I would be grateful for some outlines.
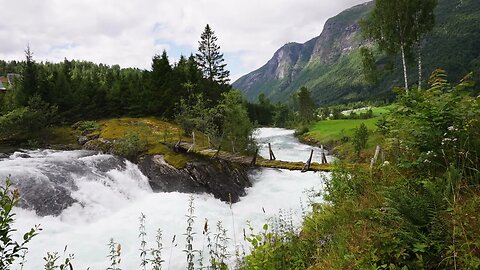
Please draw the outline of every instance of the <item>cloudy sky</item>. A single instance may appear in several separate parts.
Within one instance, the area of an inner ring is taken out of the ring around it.
[[[123,67],[135,67],[149,69],[152,56],[166,50],[172,62],[176,61],[182,54],[187,56],[196,51],[200,34],[208,22],[216,34],[233,80],[261,66],[268,61],[276,50],[287,42],[304,42],[320,34],[326,20],[343,10],[367,0],[136,0],[13,0],[0,0],[2,9],[0,23],[0,60],[24,59],[24,48],[29,44],[37,61],[49,61],[58,62],[65,58],[86,60],[99,63],[118,64]]]

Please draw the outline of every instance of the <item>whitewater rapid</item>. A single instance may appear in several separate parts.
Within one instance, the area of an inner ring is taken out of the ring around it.
[[[7,158],[0,159],[0,178],[10,173],[14,182],[23,177],[24,185],[49,185],[49,179],[55,170],[66,179],[75,202],[57,216],[39,216],[32,210],[16,208],[16,221],[15,226],[18,230],[18,236],[36,224],[41,224],[42,231],[29,244],[29,251],[24,269],[43,269],[43,258],[47,252],[57,251],[61,254],[67,245],[67,253],[74,253],[75,257],[73,264],[75,269],[105,269],[109,266],[107,245],[110,238],[121,244],[121,269],[140,269],[140,241],[138,237],[139,217],[142,212],[146,217],[147,247],[153,247],[155,232],[160,228],[163,233],[163,248],[164,269],[185,269],[186,257],[183,250],[185,246],[186,216],[190,194],[173,193],[153,193],[148,185],[148,180],[140,171],[136,165],[124,160],[111,161],[117,157],[86,151],[63,151],[40,150],[14,154]],[[251,172],[253,186],[247,189],[247,195],[231,207],[208,194],[193,195],[195,204],[194,249],[201,250],[205,244],[202,232],[205,219],[208,219],[209,226],[213,232],[217,221],[221,221],[228,232],[231,254],[236,246],[248,247],[243,238],[243,230],[247,229],[247,221],[258,231],[281,211],[290,215],[295,224],[299,225],[303,212],[308,209],[309,194],[322,189],[322,177],[328,177],[327,173],[321,173],[266,169]],[[277,159],[290,160],[306,160],[311,148],[296,141],[291,130],[275,129],[260,129],[256,134],[257,139],[262,146],[268,141],[272,143]],[[174,234],[176,241],[172,246],[171,242]],[[261,150],[260,155],[266,156],[265,150]],[[31,157],[21,157],[24,153]]]
[[[321,154],[322,150],[318,147],[300,143],[298,139],[294,135],[294,130],[275,128],[260,128],[255,131],[254,136],[255,140],[259,146],[259,154],[265,158],[269,158],[269,154],[268,143],[270,143],[276,159],[286,161],[291,161],[295,162],[300,161],[306,162],[309,158],[310,152],[313,148],[314,152],[312,158],[312,162],[316,162],[321,163]],[[326,155],[327,160],[329,163],[334,161],[334,157],[328,154],[328,150],[324,150]]]

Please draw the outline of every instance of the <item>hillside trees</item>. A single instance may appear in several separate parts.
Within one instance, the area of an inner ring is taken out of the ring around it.
[[[378,76],[376,68],[375,58],[373,54],[372,50],[369,49],[365,47],[360,48],[360,53],[362,57],[362,61],[363,71],[365,79],[368,83],[373,84],[377,82],[378,80]]]
[[[257,103],[247,103],[247,107],[248,115],[251,121],[257,125],[264,126],[287,127],[288,125],[293,124],[294,114],[292,110],[288,105],[280,103],[273,104],[264,94],[260,94]]]
[[[31,50],[27,47],[25,52],[26,60],[22,62],[10,62],[0,61],[0,69],[6,72],[15,72],[19,75],[16,83],[8,88],[5,94],[0,93],[0,115],[6,116],[0,122],[6,125],[10,123],[24,123],[22,118],[29,123],[34,123],[34,118],[30,119],[34,115],[39,116],[43,114],[33,113],[29,102],[33,98],[35,104],[44,104],[46,111],[56,110],[55,116],[45,122],[43,116],[38,123],[45,123],[44,127],[56,123],[71,123],[81,120],[96,119],[108,117],[129,116],[141,116],[150,115],[170,119],[174,119],[177,104],[191,95],[203,95],[206,107],[212,108],[218,105],[223,99],[222,94],[227,92],[232,88],[228,84],[228,72],[224,68],[223,59],[218,51],[219,46],[211,45],[213,49],[218,50],[212,52],[217,65],[210,79],[205,77],[193,54],[188,58],[181,56],[178,62],[172,65],[165,50],[152,58],[151,70],[142,70],[135,68],[121,68],[117,65],[111,66],[83,61],[68,60],[58,63],[43,62],[39,63],[35,62]],[[29,133],[10,129],[10,134],[4,134],[3,138],[10,138],[16,135]],[[212,32],[207,31],[208,37],[211,43],[216,40]],[[45,113],[45,116],[53,114]],[[32,130],[26,126],[26,130]],[[9,129],[3,130],[8,133]]]
[[[407,57],[412,54],[412,48],[416,43],[419,49],[422,36],[433,29],[434,23],[434,16],[433,11],[436,5],[436,0],[402,0],[398,1],[382,0],[375,1],[375,7],[370,15],[362,24],[362,31],[366,37],[373,40],[379,45],[379,49],[390,55],[394,55],[400,52],[403,66],[404,83],[404,87],[408,94]],[[419,80],[421,80],[421,58],[419,53]]]
[[[302,122],[309,123],[315,119],[315,111],[316,107],[314,102],[311,96],[311,92],[305,87],[301,87],[296,96],[296,97],[298,104],[299,113]]]
[[[184,130],[188,136],[191,132],[198,131],[202,132],[208,136],[211,146],[216,148],[222,145],[229,149],[242,152],[248,151],[251,144],[251,134],[253,130],[253,125],[249,118],[245,101],[241,93],[233,90],[222,94],[222,98],[216,106],[212,107],[208,106],[208,101],[201,94],[197,95],[192,95],[187,99],[182,99],[179,105],[175,120]]]
[[[259,125],[264,126],[273,124],[273,117],[275,108],[273,104],[272,105],[270,101],[263,93],[259,95],[257,103],[248,103],[247,106],[249,116],[251,120],[255,122]]]
[[[215,83],[210,83],[202,74],[197,65],[193,55],[187,58],[182,56],[178,62],[172,65],[169,61],[168,56],[165,52],[152,58],[152,70],[142,70],[135,68],[121,68],[117,65],[110,66],[83,61],[71,60],[65,60],[59,63],[44,62],[38,63],[34,61],[32,52],[27,47],[26,54],[26,60],[21,62],[5,62],[0,64],[5,72],[15,72],[20,75],[14,85],[7,90],[6,94],[1,94],[0,105],[2,113],[6,114],[17,108],[27,106],[30,98],[37,95],[45,102],[58,107],[58,115],[61,122],[71,123],[79,120],[118,116],[131,116],[154,115],[172,119],[175,111],[175,106],[181,99],[193,94],[203,93],[214,106],[221,100],[221,94],[228,88]]]

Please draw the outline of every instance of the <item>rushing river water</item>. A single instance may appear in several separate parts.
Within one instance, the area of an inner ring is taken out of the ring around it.
[[[30,242],[25,269],[43,269],[43,258],[47,252],[57,251],[61,254],[67,244],[67,253],[75,253],[74,269],[105,269],[109,266],[107,245],[111,237],[122,245],[121,260],[121,269],[140,269],[140,242],[138,238],[139,216],[143,212],[146,216],[147,247],[153,247],[155,232],[159,227],[163,232],[163,248],[164,269],[185,269],[186,257],[183,251],[185,245],[186,217],[189,195],[175,192],[169,193],[153,193],[148,184],[148,179],[141,173],[136,165],[124,160],[111,156],[88,151],[64,151],[38,150],[34,151],[17,152],[6,158],[0,159],[0,180],[10,175],[14,183],[31,196],[44,196],[54,192],[58,203],[61,203],[63,191],[69,193],[74,201],[56,216],[50,215],[40,217],[32,210],[16,208],[16,227],[19,233],[24,232],[36,224],[40,224],[43,230]],[[294,223],[298,224],[301,219],[302,207],[306,207],[308,199],[308,190],[320,190],[322,186],[322,178],[329,175],[320,173],[265,169],[261,169],[251,173],[253,186],[247,190],[247,195],[229,209],[229,205],[207,194],[194,195],[195,201],[194,249],[201,250],[204,243],[202,232],[204,222],[207,218],[212,231],[217,221],[221,221],[227,230],[232,254],[235,245],[248,247],[243,238],[243,229],[247,229],[247,221],[258,230],[281,211],[290,213]],[[305,161],[308,157],[311,147],[299,143],[293,136],[293,131],[281,129],[264,128],[257,130],[256,139],[262,147],[260,154],[267,158],[269,149],[265,150],[265,143],[271,143],[277,159],[292,161]],[[172,247],[171,241],[175,234],[176,240]]]

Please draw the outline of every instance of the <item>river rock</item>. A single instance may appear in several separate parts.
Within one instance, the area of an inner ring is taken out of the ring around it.
[[[184,169],[177,169],[167,163],[164,159],[162,155],[155,155],[141,157],[138,163],[139,168],[149,179],[150,186],[154,192],[173,192],[175,191],[187,193],[210,193],[220,200],[234,203],[238,201],[240,197],[246,195],[245,188],[252,186],[248,176],[247,167],[229,162],[224,160],[213,160],[202,158],[197,159],[188,163]]]
[[[64,187],[60,186],[55,186],[55,187],[44,185],[39,185],[29,189],[27,192],[24,188],[21,191],[21,198],[19,202],[18,206],[22,208],[34,210],[38,216],[46,216],[51,215],[56,216],[60,214],[65,209],[72,205],[76,200],[72,198],[70,190]]]

